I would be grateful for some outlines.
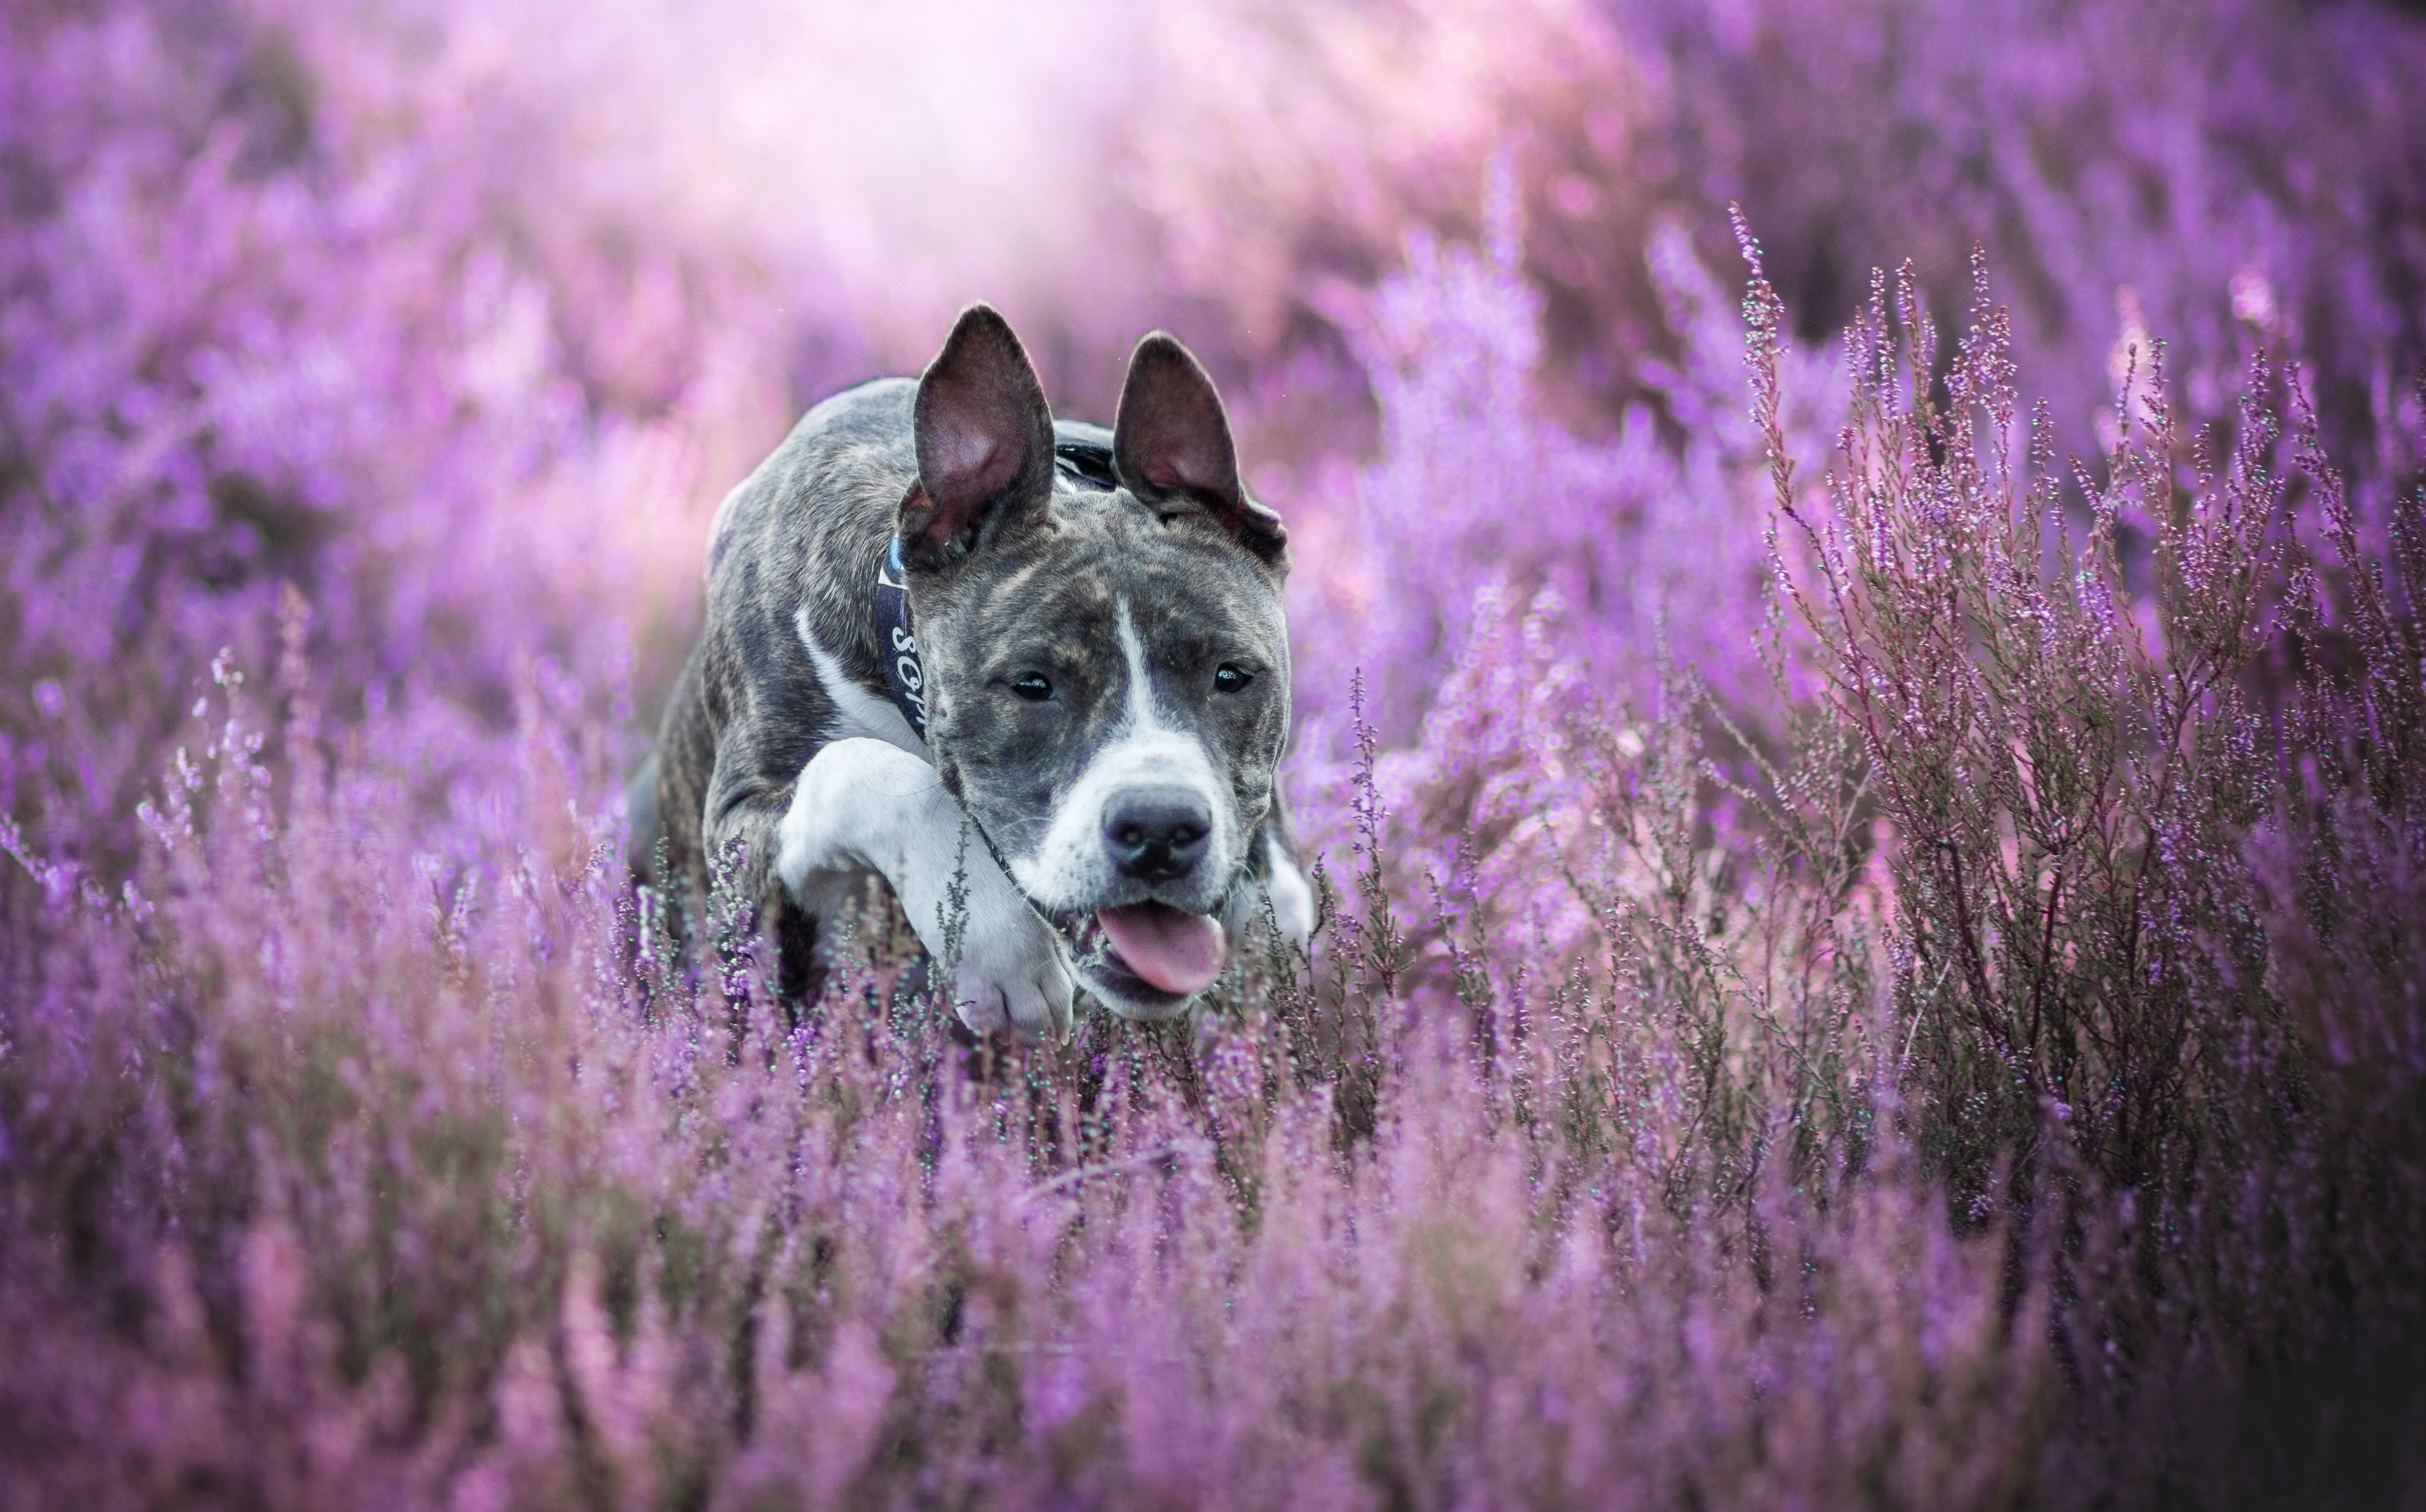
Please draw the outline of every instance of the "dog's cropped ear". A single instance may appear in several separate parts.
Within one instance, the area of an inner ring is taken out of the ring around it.
[[[1055,465],[1052,416],[1036,374],[1016,336],[999,312],[981,301],[965,309],[918,382],[914,425],[919,484],[901,504],[898,525],[909,565],[932,570],[958,560],[1019,515],[1049,504]]]
[[[1268,563],[1278,563],[1287,539],[1279,515],[1248,495],[1240,480],[1234,441],[1223,405],[1210,377],[1189,350],[1173,336],[1157,330],[1142,338],[1132,355],[1114,424],[1114,465],[1124,487],[1152,505],[1188,499],[1204,508],[1243,544]]]

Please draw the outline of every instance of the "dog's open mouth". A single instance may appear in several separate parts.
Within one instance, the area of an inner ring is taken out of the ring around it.
[[[1104,909],[1076,922],[1075,940],[1082,963],[1108,988],[1131,1000],[1159,1005],[1180,1003],[1217,980],[1225,962],[1226,941],[1218,921],[1161,903],[1147,902]]]

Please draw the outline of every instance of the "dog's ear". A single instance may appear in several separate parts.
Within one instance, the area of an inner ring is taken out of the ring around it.
[[[1115,466],[1123,484],[1140,499],[1156,504],[1188,500],[1197,504],[1267,563],[1278,563],[1287,539],[1279,516],[1246,493],[1239,475],[1235,445],[1225,410],[1210,377],[1189,350],[1170,334],[1156,330],[1140,340],[1132,356],[1115,419],[1113,446]]]
[[[909,564],[931,570],[955,562],[1014,518],[1049,502],[1055,463],[1052,416],[1039,380],[1018,339],[999,312],[980,301],[966,308],[919,381],[913,420],[920,485],[902,502],[898,525]]]

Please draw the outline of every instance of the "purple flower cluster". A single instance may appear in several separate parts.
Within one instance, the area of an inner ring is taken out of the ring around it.
[[[1334,5],[1047,6],[1051,46],[960,0],[851,19],[664,7],[103,3],[0,9],[0,1505],[2010,1505],[2361,1500],[2426,1475],[2426,24],[2365,0],[1926,7],[1900,0]],[[922,356],[955,303],[1003,298],[1074,411],[1098,408],[1137,330],[1182,327],[1231,392],[1255,486],[1290,517],[1300,732],[1288,776],[1323,900],[1312,952],[1249,951],[1188,1024],[1086,1019],[1069,1047],[957,1044],[891,900],[873,891],[818,1001],[789,1000],[737,899],[680,930],[621,871],[619,790],[691,630],[705,514],[809,397]],[[1065,76],[1048,109],[1001,77]]]

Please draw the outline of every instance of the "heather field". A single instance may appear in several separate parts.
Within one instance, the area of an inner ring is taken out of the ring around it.
[[[0,1508],[2426,1506],[2426,14],[2390,0],[1231,0],[674,6],[670,0],[0,0]],[[972,298],[1011,315],[1062,413],[1108,420],[1129,344],[1166,326],[1204,355],[1235,410],[1250,483],[1289,521],[1297,732],[1285,774],[1324,905],[1308,952],[1258,938],[1189,1021],[1149,1027],[1086,1013],[1066,1046],[958,1040],[896,909],[874,891],[817,999],[792,999],[744,904],[638,895],[620,862],[623,796],[696,628],[708,513],[809,402],[868,375],[916,370]]]

